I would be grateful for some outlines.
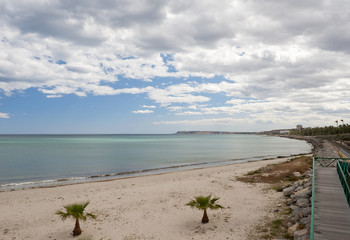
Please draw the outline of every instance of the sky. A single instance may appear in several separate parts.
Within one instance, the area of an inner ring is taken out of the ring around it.
[[[12,0],[0,2],[0,134],[99,133],[172,133],[183,130],[240,131],[262,131],[276,129],[294,128],[298,124],[308,127],[336,125],[335,121],[342,119],[348,124],[350,120],[350,12],[349,0],[296,0],[292,1],[252,0],[192,0],[115,0]]]

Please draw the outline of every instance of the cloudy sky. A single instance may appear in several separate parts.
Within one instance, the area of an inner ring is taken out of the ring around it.
[[[292,128],[296,125],[315,126],[335,125],[335,119],[350,122],[350,13],[348,0],[296,0],[292,1],[252,0],[243,1],[239,0],[192,0],[134,0],[94,0],[13,0],[0,2],[0,133],[171,133],[182,130],[260,131],[281,128]]]

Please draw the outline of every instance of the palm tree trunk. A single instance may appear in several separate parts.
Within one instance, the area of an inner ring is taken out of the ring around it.
[[[209,221],[209,220],[206,209],[204,209],[204,213],[203,216],[202,221],[203,225],[204,223],[208,223]]]
[[[82,231],[81,230],[79,222],[79,221],[78,217],[76,220],[75,227],[73,231],[73,236],[77,236],[81,234]]]

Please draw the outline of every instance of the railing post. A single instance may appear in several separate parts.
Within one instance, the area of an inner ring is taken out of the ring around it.
[[[314,238],[314,207],[315,191],[315,157],[313,157],[313,166],[312,183],[312,201],[311,215],[310,232],[310,240],[313,240]]]

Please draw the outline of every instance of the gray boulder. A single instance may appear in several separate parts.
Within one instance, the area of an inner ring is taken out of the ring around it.
[[[294,190],[294,186],[293,186],[283,189],[283,193],[285,197],[286,197],[290,196],[293,192]]]
[[[290,208],[294,211],[300,210],[300,207],[293,205],[291,205]]]
[[[294,239],[298,240],[300,239],[304,239],[303,237],[307,235],[308,231],[305,227],[304,229],[299,230],[294,232],[294,236],[293,234]]]
[[[302,211],[304,217],[307,217],[311,215],[311,207],[305,207],[307,208],[303,208]]]
[[[304,224],[305,225],[310,225],[311,219],[311,215],[307,216],[309,217],[305,217],[301,219],[300,218],[300,223]]]
[[[306,198],[310,197],[312,192],[311,191],[310,189],[306,188],[304,189],[302,189],[298,191],[295,193],[295,197],[300,198]]]
[[[305,198],[301,198],[297,200],[296,205],[302,208],[309,207],[310,205],[309,200]]]

